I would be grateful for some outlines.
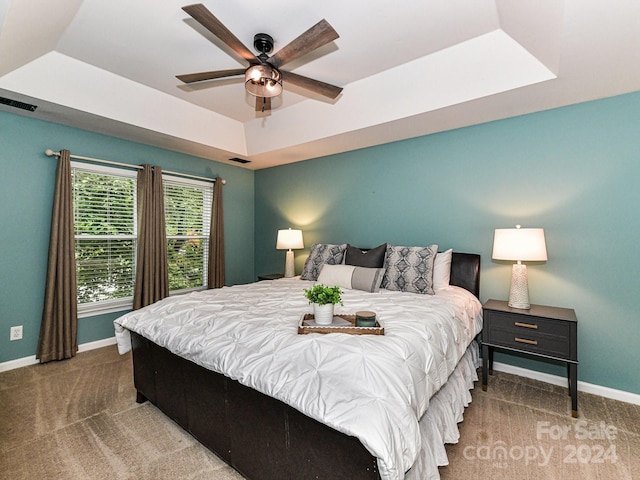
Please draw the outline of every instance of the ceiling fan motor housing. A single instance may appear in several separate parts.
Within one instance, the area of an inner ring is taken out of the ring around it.
[[[259,33],[254,36],[254,46],[256,50],[262,53],[269,54],[273,49],[274,43],[273,38],[269,35],[265,33]]]

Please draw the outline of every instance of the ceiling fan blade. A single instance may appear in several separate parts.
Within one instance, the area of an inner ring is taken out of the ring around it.
[[[238,55],[252,64],[259,64],[260,60],[229,30],[202,4],[194,4],[182,7],[183,10],[232,49]]]
[[[203,81],[240,75],[244,75],[246,69],[233,69],[231,70],[224,70],[204,72],[190,74],[178,75],[175,77],[177,78],[185,83],[191,83]]]
[[[271,98],[269,97],[256,97],[255,111],[257,112],[261,112],[270,111],[271,109]]]
[[[298,58],[340,37],[327,21],[323,19],[280,50],[268,59],[268,62],[277,68]]]
[[[299,75],[291,72],[281,71],[283,79],[283,83],[288,83],[311,91],[318,94],[334,99],[342,92],[343,88],[332,85],[324,82]]]

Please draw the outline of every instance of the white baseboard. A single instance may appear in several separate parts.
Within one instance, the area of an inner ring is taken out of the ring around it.
[[[507,364],[494,361],[493,370],[508,373],[564,387],[568,387],[568,381],[566,377],[557,376]],[[640,395],[620,390],[618,390],[581,381],[578,381],[578,391],[592,394],[629,403],[640,405]]]
[[[26,366],[32,365],[38,363],[35,355],[31,356],[0,363],[0,372],[8,371]]]
[[[107,346],[116,344],[116,336],[104,339],[79,345],[78,348],[78,352],[81,352],[95,349],[100,348]]]
[[[39,363],[35,355],[0,363],[0,372],[7,371],[26,366],[33,365]],[[109,338],[92,342],[85,343],[78,346],[78,352],[81,352],[95,349],[111,345],[116,344],[116,336]]]

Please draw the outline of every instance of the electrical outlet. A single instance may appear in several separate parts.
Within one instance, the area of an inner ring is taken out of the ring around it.
[[[12,341],[17,340],[21,340],[23,337],[23,326],[21,325],[19,326],[12,326],[10,329],[10,340]]]

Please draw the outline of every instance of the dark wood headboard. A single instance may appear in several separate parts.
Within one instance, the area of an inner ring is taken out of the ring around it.
[[[479,298],[480,278],[480,255],[476,254],[453,252],[452,256],[450,284],[461,287],[469,291]]]

